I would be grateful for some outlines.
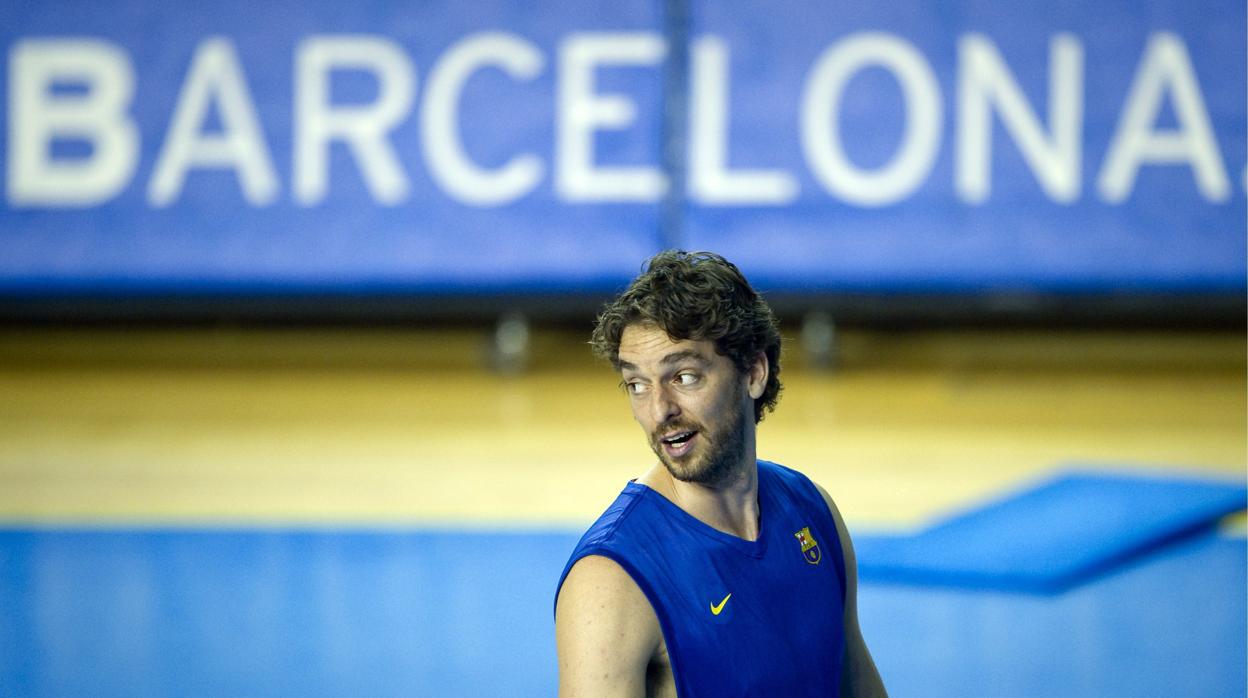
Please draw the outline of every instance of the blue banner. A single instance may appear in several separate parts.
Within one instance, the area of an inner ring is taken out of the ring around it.
[[[701,163],[701,196],[694,185],[686,245],[716,249],[738,259],[769,287],[796,290],[933,291],[999,289],[1050,291],[1241,291],[1245,288],[1246,186],[1245,4],[1241,2],[925,3],[856,3],[817,10],[808,2],[789,0],[774,3],[698,2],[691,46],[693,183]],[[698,91],[698,74],[706,85],[727,84],[731,92]]]
[[[626,281],[649,254],[666,246],[716,250],[737,261],[763,288],[808,292],[1171,290],[1241,292],[1245,287],[1245,7],[1235,2],[1066,3],[1055,7],[959,0],[932,4],[692,2],[685,30],[676,31],[662,1],[599,3],[431,3],[223,2],[205,5],[131,0],[112,4],[58,0],[0,6],[4,196],[0,206],[0,294],[606,291]]]

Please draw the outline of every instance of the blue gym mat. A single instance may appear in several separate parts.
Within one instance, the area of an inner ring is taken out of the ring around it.
[[[1058,593],[1091,579],[1131,559],[1212,526],[1222,518],[1248,507],[1248,490],[1243,482],[1170,478],[1152,475],[1131,475],[1071,471],[981,507],[954,516],[909,536],[855,536],[860,578],[867,581],[967,587],[1039,593]]]

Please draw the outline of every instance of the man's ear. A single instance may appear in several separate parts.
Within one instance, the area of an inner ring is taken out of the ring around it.
[[[770,367],[768,359],[764,352],[759,352],[752,363],[746,375],[747,379],[747,390],[751,398],[757,400],[762,396],[765,390],[770,372]]]

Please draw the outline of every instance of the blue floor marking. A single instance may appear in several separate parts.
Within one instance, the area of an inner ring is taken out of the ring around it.
[[[892,695],[931,698],[974,696],[1021,698],[1064,698],[1210,696],[1242,698],[1248,685],[1246,603],[1248,545],[1243,538],[1226,538],[1210,533],[1190,538],[1063,594],[1047,595],[908,585],[864,584],[859,594],[863,632]]]
[[[913,535],[865,537],[856,543],[862,580],[943,585],[1049,593],[1066,590],[1110,570],[1124,562],[1215,525],[1221,518],[1248,507],[1248,488],[1241,482],[1086,472],[1069,472],[947,519]]]
[[[543,696],[554,695],[557,684],[551,604],[557,578],[580,533],[143,530],[0,529],[0,695],[7,696]],[[1243,696],[1245,681],[1246,553],[1245,541],[1206,534],[1185,540],[1064,594],[1050,596],[932,587],[863,583],[860,620],[884,677],[895,696]]]
[[[551,600],[557,578],[578,537],[571,533],[543,534],[425,532],[353,532],[0,530],[0,696],[430,695],[551,695],[556,687]]]

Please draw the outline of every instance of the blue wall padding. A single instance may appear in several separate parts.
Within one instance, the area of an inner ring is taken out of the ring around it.
[[[1248,507],[1248,490],[1243,482],[1185,479],[1086,472],[1070,472],[989,504],[952,517],[911,536],[858,536],[855,543],[861,579],[873,581],[959,586],[1045,593],[1061,591],[1102,573],[1127,560],[1212,525],[1224,517]]]

